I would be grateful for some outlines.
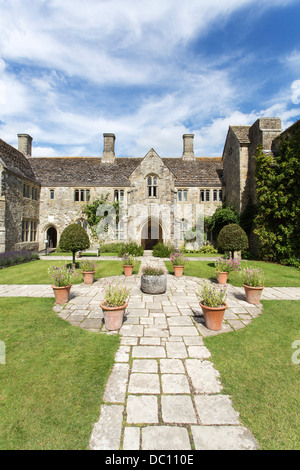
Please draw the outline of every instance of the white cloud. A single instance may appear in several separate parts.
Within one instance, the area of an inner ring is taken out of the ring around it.
[[[292,91],[292,96],[291,101],[292,99],[293,104],[299,104],[300,102],[300,80],[296,80],[292,83],[291,87]]]

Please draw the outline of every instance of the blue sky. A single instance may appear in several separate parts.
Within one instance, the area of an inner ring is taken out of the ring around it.
[[[17,133],[29,133],[33,138],[33,156],[102,156],[104,132],[113,132],[116,136],[116,156],[143,156],[153,147],[161,157],[179,157],[182,153],[182,134],[195,133],[194,143],[196,156],[221,156],[229,125],[250,125],[259,117],[281,117],[283,130],[300,118],[300,0],[188,0],[93,0],[0,0],[0,138],[17,147]]]

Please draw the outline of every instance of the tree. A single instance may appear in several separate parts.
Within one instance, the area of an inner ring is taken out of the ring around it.
[[[247,235],[243,229],[239,225],[235,224],[229,224],[222,228],[218,236],[217,241],[218,248],[223,251],[229,251],[234,258],[234,252],[244,250],[248,248],[248,239]]]
[[[224,205],[217,208],[214,214],[210,217],[209,222],[207,219],[207,228],[214,232],[215,232],[217,236],[223,227],[229,224],[240,224],[240,215],[238,211],[233,207],[228,206]]]
[[[59,243],[59,248],[63,251],[71,251],[73,256],[73,266],[75,266],[75,255],[77,251],[85,250],[90,247],[90,243],[89,238],[84,228],[80,225],[75,223],[68,226],[64,229],[61,235]]]

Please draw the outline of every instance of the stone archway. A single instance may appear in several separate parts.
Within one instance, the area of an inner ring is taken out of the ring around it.
[[[145,250],[152,250],[155,245],[160,242],[163,242],[163,232],[161,223],[155,218],[150,216],[144,224],[141,231],[141,244]]]
[[[57,231],[55,227],[53,226],[49,226],[46,232],[46,238],[48,241],[48,248],[56,248],[57,246]]]

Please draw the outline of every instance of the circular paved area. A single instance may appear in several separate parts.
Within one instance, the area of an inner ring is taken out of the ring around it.
[[[250,431],[240,424],[238,413],[233,408],[230,397],[223,394],[219,374],[212,363],[209,350],[204,346],[203,337],[243,328],[261,313],[261,306],[254,306],[246,303],[243,289],[228,285],[227,305],[222,332],[212,332],[205,327],[200,306],[195,291],[202,279],[190,277],[175,278],[167,273],[168,286],[165,294],[152,296],[142,293],[140,289],[140,274],[131,277],[117,276],[108,280],[124,283],[132,289],[125,318],[121,331],[121,345],[115,357],[115,364],[107,384],[97,422],[94,426],[90,441],[90,449],[117,450],[145,450],[256,449],[257,444]],[[107,279],[100,279],[91,286],[79,285],[73,286],[70,302],[63,306],[55,305],[54,310],[59,316],[73,325],[96,332],[114,334],[105,330],[100,303],[103,299],[103,292]],[[1,286],[0,288],[0,296],[20,296],[53,297],[51,286]],[[300,299],[300,288],[264,288],[263,298]],[[142,258],[142,265],[146,263],[149,258]],[[162,260],[156,260],[163,265]]]

